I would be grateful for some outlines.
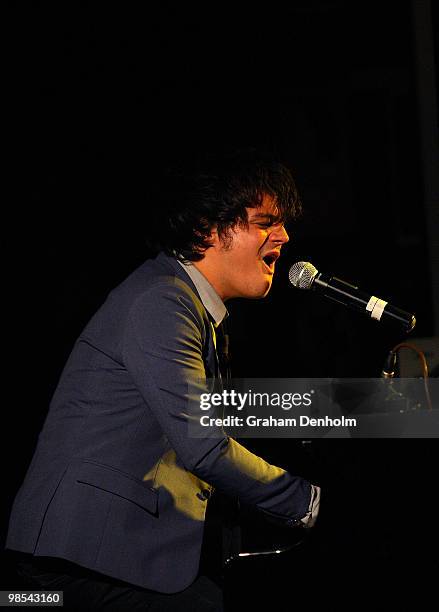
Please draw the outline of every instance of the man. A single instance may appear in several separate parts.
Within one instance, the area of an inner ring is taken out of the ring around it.
[[[234,297],[256,299],[266,296],[271,286],[277,260],[288,237],[284,223],[298,212],[299,202],[291,173],[278,162],[246,150],[179,177],[175,193],[166,195],[166,217],[161,215],[161,232],[155,232],[161,254],[143,264],[115,289],[78,338],[61,377],[27,475],[14,503],[6,547],[25,554],[20,570],[42,587],[65,590],[65,597],[83,609],[162,609],[221,610],[221,597],[214,584],[198,575],[206,504],[214,488],[251,505],[288,526],[312,525],[318,511],[320,490],[304,480],[265,462],[215,427],[203,428],[203,438],[189,435],[188,424],[195,421],[191,412],[192,398],[211,389],[214,380],[220,377],[216,346],[217,330],[227,313],[224,303]]]

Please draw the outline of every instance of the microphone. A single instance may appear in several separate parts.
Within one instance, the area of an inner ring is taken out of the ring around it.
[[[302,289],[312,289],[335,301],[355,310],[362,312],[372,319],[391,323],[403,328],[407,334],[415,327],[416,319],[414,315],[396,307],[377,297],[362,291],[357,287],[329,274],[320,273],[311,263],[299,261],[291,266],[289,272],[289,281],[294,287]]]

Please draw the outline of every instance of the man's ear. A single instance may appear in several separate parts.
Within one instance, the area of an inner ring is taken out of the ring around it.
[[[216,227],[214,227],[211,232],[209,238],[209,242],[211,243],[212,247],[214,247],[218,246],[221,242],[220,238],[219,237],[218,232]]]
[[[218,234],[217,228],[216,226],[211,229],[210,234],[206,237],[208,242],[210,246],[210,248],[217,248],[222,245],[222,241]]]
[[[216,243],[219,242],[219,238],[216,226],[211,230],[211,231],[209,235],[206,236],[205,234],[200,231],[195,230],[195,235],[199,236],[200,237],[204,237],[208,241],[211,246],[215,246]]]

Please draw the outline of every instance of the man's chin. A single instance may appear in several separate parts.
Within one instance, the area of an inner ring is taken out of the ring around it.
[[[258,291],[254,291],[256,292],[251,296],[247,296],[251,299],[261,299],[265,298],[268,294],[271,288],[272,284],[271,280],[265,282],[264,286],[258,287]]]
[[[230,298],[255,299],[261,299],[265,298],[268,294],[271,288],[272,284],[272,277],[268,277],[267,275],[263,282],[259,279],[257,283],[249,284],[244,288],[240,288],[242,290],[233,292],[230,296]]]

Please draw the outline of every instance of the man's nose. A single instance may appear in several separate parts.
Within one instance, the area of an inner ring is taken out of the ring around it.
[[[278,242],[282,244],[287,243],[289,240],[289,236],[284,225],[283,224],[273,229],[270,235],[270,239],[273,241]]]

